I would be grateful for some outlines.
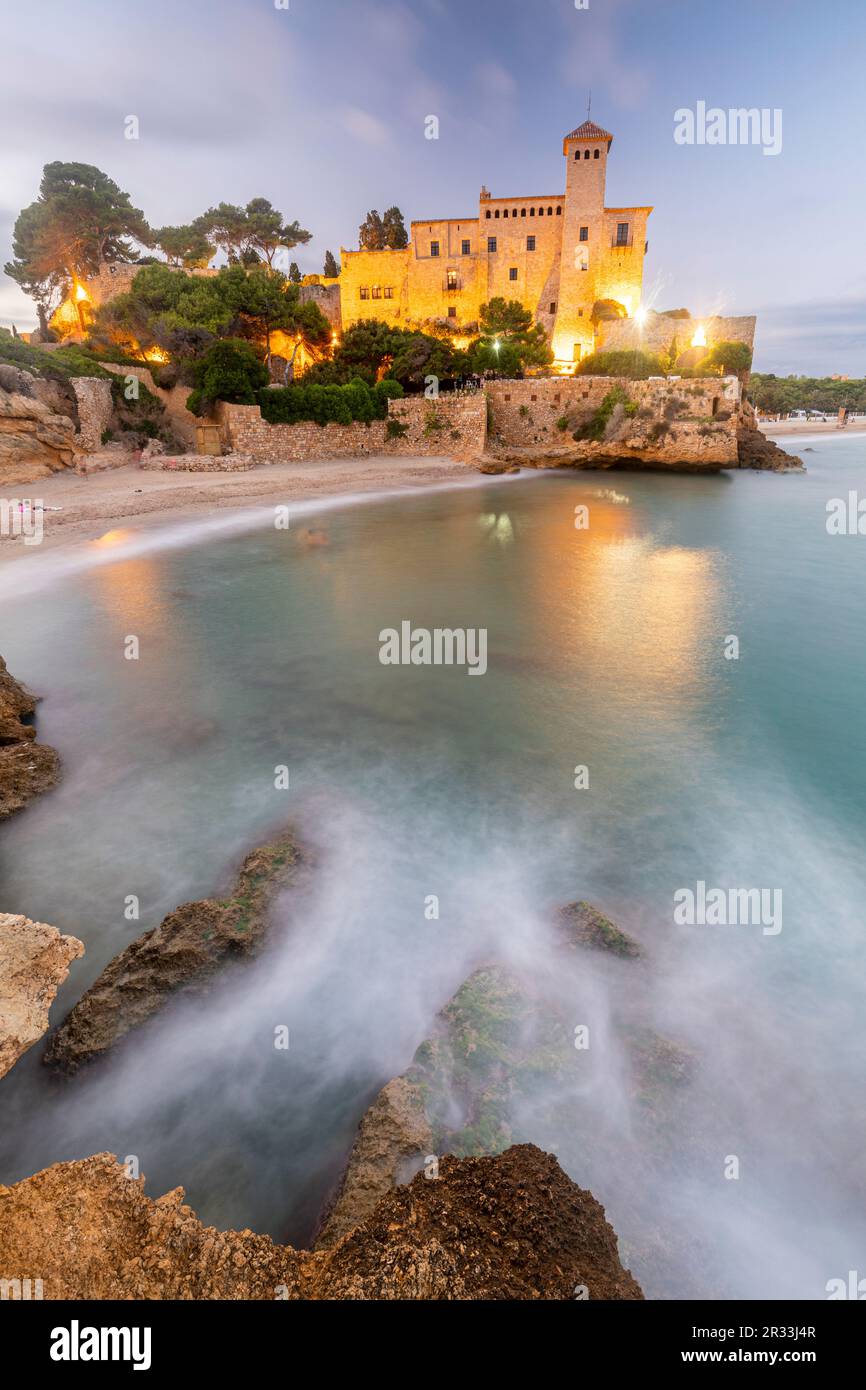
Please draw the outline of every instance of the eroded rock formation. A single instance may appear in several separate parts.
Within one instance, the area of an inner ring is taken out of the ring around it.
[[[554,1158],[531,1145],[521,1145],[495,1157],[441,1160],[438,1179],[417,1175],[410,1184],[382,1196],[366,1220],[329,1249],[312,1253],[274,1244],[267,1236],[206,1228],[183,1202],[182,1188],[153,1200],[109,1153],[57,1165],[0,1192],[0,1278],[42,1278],[44,1299],[420,1300],[567,1299],[586,1295],[595,1300],[640,1300],[641,1288],[619,1261],[616,1236],[595,1199],[567,1178]]]
[[[77,938],[61,934],[56,928],[18,915],[0,913],[0,1076],[5,1075],[24,1052],[43,1035],[48,1026],[49,1009],[59,987],[67,977],[70,963],[84,953],[84,946]]]
[[[4,660],[0,656],[0,820],[23,808],[32,798],[53,786],[59,777],[60,760],[56,750],[36,742],[36,730],[32,724],[23,722],[33,717],[38,700],[9,674]]]
[[[76,439],[74,421],[69,415],[58,413],[55,401],[39,399],[33,386],[20,379],[13,390],[0,388],[0,488],[27,484],[66,468],[74,467],[79,451]],[[24,379],[29,374],[18,371],[18,377]]]
[[[302,858],[293,832],[285,832],[280,838],[252,852],[245,858],[232,893],[226,900],[206,899],[181,905],[156,928],[140,936],[108,964],[53,1035],[43,1059],[48,1064],[69,1073],[107,1050],[157,1011],[179,989],[202,985],[228,960],[253,954],[264,943],[270,907],[277,892],[294,880]]]

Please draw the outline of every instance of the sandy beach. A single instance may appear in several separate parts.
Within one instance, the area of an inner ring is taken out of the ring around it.
[[[840,429],[835,419],[828,421],[784,420],[775,422],[767,421],[759,421],[759,427],[762,432],[772,437],[786,437],[804,435],[829,436],[841,436],[866,433],[866,417],[849,423],[844,429]]]
[[[174,522],[257,503],[274,505],[333,496],[404,487],[408,490],[430,484],[468,481],[479,476],[465,464],[447,456],[424,458],[374,456],[262,465],[243,473],[189,473],[149,471],[132,464],[85,478],[73,473],[59,474],[16,489],[16,496],[43,503],[44,534],[40,549],[95,539],[105,532],[135,522],[137,526]],[[0,563],[34,551],[22,537],[0,537]]]

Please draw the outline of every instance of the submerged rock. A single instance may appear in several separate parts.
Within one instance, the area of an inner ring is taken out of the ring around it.
[[[598,1202],[565,1175],[554,1158],[531,1145],[521,1145],[495,1158],[443,1159],[436,1180],[418,1174],[410,1184],[384,1195],[363,1222],[327,1250],[311,1253],[277,1245],[268,1236],[205,1227],[185,1203],[180,1187],[154,1201],[143,1193],[144,1178],[132,1179],[110,1153],[57,1165],[0,1192],[0,1278],[20,1277],[20,1271],[39,1271],[44,1299],[405,1300],[570,1300],[583,1288],[591,1300],[641,1300],[642,1290],[619,1260],[616,1236]]]
[[[127,1033],[153,1015],[169,997],[181,989],[204,984],[230,959],[253,955],[265,941],[272,901],[279,890],[294,880],[302,858],[294,834],[290,830],[271,843],[251,852],[244,861],[231,896],[224,900],[208,899],[183,904],[165,918],[160,926],[142,935],[109,963],[52,1036],[43,1059],[46,1064],[69,1073],[112,1047]]]
[[[760,430],[746,422],[740,422],[737,428],[738,467],[745,469],[777,471],[804,471],[804,465],[799,458],[786,452]]]
[[[0,820],[22,809],[31,799],[54,786],[59,777],[60,760],[56,750],[36,742],[36,730],[32,724],[23,722],[33,716],[39,700],[9,674],[4,660],[0,656]]]
[[[58,989],[67,976],[70,963],[84,954],[84,946],[77,938],[61,934],[55,927],[31,921],[24,916],[0,913],[0,1076],[5,1075],[24,1052],[43,1035],[48,1026],[49,1009]]]
[[[603,950],[617,956],[635,958],[642,954],[639,945],[607,917],[586,901],[577,901],[561,908],[558,913],[558,921],[565,943],[570,946]]]

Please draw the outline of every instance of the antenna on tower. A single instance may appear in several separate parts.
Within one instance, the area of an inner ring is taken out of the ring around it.
[[[588,99],[587,114],[587,119],[589,119],[591,111],[591,89],[589,89]]]

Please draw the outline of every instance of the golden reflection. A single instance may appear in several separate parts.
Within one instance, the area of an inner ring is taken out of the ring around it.
[[[487,534],[489,538],[501,544],[508,544],[514,540],[514,528],[510,516],[506,513],[486,513],[479,516],[478,523],[481,530]]]

